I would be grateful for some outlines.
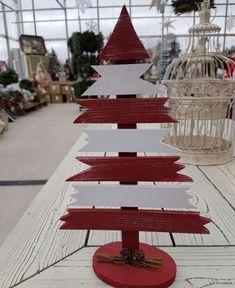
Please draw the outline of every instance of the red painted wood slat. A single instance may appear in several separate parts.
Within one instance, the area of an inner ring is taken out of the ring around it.
[[[149,56],[143,45],[137,35],[132,24],[130,17],[124,4],[117,23],[105,47],[101,51],[100,56],[99,54],[101,60],[117,61],[118,60],[128,60],[128,62],[131,60],[141,60],[149,58]]]
[[[124,124],[147,123],[167,123],[178,122],[169,116],[170,109],[164,106],[164,105],[168,98],[142,98],[130,99],[100,99],[84,100],[80,99],[76,102],[80,105],[88,109],[73,122],[76,123],[113,123]]]
[[[179,182],[190,182],[193,180],[191,178],[182,174],[178,174],[177,172],[183,169],[185,166],[181,164],[173,163],[181,158],[177,156],[155,156],[153,157],[77,157],[78,160],[83,163],[91,166],[91,167],[67,179],[67,181],[118,181],[128,183],[139,181],[156,181]]]
[[[199,212],[176,211],[140,210],[103,209],[68,209],[68,214],[62,216],[61,220],[65,222],[60,229],[83,229],[106,230],[139,231],[183,233],[196,233],[205,234],[209,233],[208,229],[204,225],[211,222],[210,219],[200,216]]]

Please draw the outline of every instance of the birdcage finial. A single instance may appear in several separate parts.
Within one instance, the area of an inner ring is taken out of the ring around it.
[[[210,0],[204,0],[201,4],[201,6],[199,8],[199,14],[200,20],[200,24],[203,24],[210,23]]]

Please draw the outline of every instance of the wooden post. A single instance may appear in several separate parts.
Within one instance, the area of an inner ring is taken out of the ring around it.
[[[123,249],[126,248],[138,250],[139,248],[139,232],[122,231],[122,247]],[[117,125],[118,129],[136,129],[137,125],[135,124],[119,124]],[[138,154],[134,152],[132,153],[126,153],[121,152],[120,154],[119,152],[119,157],[124,157],[122,156],[129,157],[136,157],[137,155]],[[130,95],[126,96],[120,95],[116,97],[119,98],[136,98],[136,95]],[[138,210],[138,207],[121,207],[121,209],[126,210]],[[122,184],[126,185],[125,184],[137,185],[137,182],[120,182],[121,186]]]
[[[148,55],[144,47],[138,37],[135,31],[125,5],[124,5],[120,14],[119,19],[109,40],[105,47],[100,54],[100,59],[105,60],[110,60],[115,64],[133,64],[138,62],[138,60],[143,60],[148,58]],[[139,232],[122,231],[122,248],[139,249]],[[131,125],[125,124],[118,124],[118,129],[136,129],[136,124]],[[138,153],[119,153],[119,157],[125,156],[132,157],[136,157]],[[136,95],[117,95],[117,98],[136,98]],[[121,182],[120,184],[131,184],[136,185],[137,183],[126,183]],[[135,206],[133,209],[138,210]],[[124,209],[131,209],[129,208],[121,208]]]

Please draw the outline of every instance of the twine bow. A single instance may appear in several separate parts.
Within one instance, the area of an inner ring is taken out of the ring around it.
[[[97,256],[98,262],[102,262],[115,264],[120,265],[128,264],[137,267],[141,268],[158,269],[160,268],[162,264],[162,260],[159,258],[145,258],[145,253],[141,250],[125,248],[120,251],[120,256],[110,256],[102,254],[97,254]]]

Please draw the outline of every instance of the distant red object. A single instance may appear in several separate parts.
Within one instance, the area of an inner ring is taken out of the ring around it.
[[[174,163],[181,157],[175,156],[157,156],[153,157],[76,157],[81,162],[91,166],[91,167],[86,170],[79,173],[66,180],[69,181],[116,181],[125,182],[148,181],[157,181],[180,182],[189,182],[193,180],[189,177],[178,173],[176,173],[186,167],[183,165]]]
[[[68,209],[68,214],[62,217],[61,220],[66,222],[61,227],[61,229],[78,229],[111,230],[134,231],[170,232],[175,233],[192,233],[209,234],[208,229],[203,226],[211,221],[207,218],[200,216],[200,212],[180,211],[144,210],[145,209],[137,210],[109,209],[77,209]]]
[[[139,39],[135,31],[125,5],[123,7],[117,23],[105,47],[101,50],[100,55],[100,60],[107,60],[113,62],[128,60],[128,62],[131,60],[143,60],[149,58],[149,56],[146,51],[143,45]]]
[[[113,123],[124,124],[147,123],[168,123],[177,122],[169,115],[170,109],[164,106],[165,102],[169,99],[165,98],[146,98],[148,99],[140,98],[130,98],[125,99],[101,99],[83,100],[79,99],[77,103],[88,109],[73,122],[76,123]]]
[[[228,78],[229,78],[233,77],[234,69],[234,65],[231,63],[230,63],[226,66],[227,70],[226,68],[226,73],[225,77]],[[231,57],[229,58],[235,62],[235,57]]]

